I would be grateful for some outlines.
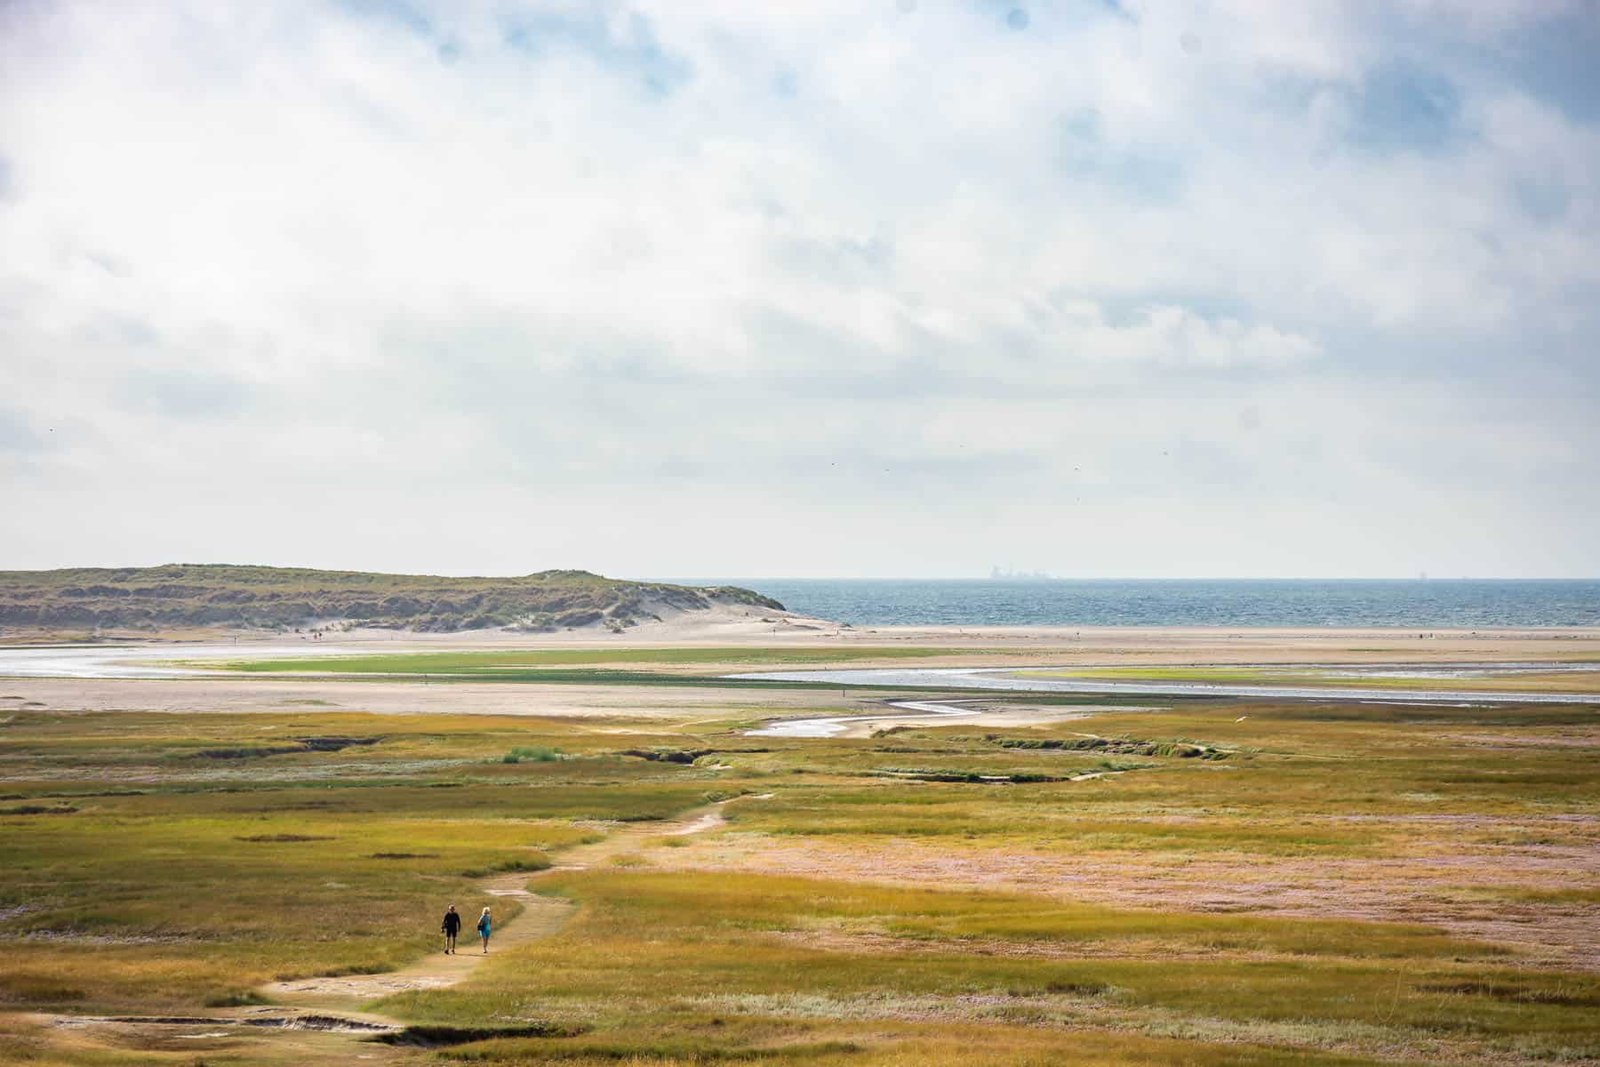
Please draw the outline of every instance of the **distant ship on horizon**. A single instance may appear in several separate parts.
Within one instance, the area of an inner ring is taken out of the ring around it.
[[[1047,572],[1039,571],[1014,571],[1002,568],[997,565],[992,567],[989,576],[990,580],[1001,581],[1022,581],[1055,580],[1055,576]]]

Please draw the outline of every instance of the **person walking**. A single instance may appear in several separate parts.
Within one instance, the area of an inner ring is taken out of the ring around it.
[[[482,953],[487,953],[492,930],[490,907],[484,907],[477,925],[477,931],[482,939]]]
[[[462,924],[462,919],[454,904],[450,904],[444,916],[441,928],[445,938],[445,954],[455,954],[457,937]]]

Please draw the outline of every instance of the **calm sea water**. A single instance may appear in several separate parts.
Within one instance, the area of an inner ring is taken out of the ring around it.
[[[691,584],[736,584],[775,598],[793,611],[857,625],[1243,626],[1456,628],[1600,626],[1600,580],[849,580],[743,579],[694,580]]]

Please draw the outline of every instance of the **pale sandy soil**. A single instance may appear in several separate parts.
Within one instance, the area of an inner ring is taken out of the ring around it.
[[[847,631],[842,641],[866,644],[911,644],[957,649],[1003,649],[1038,653],[1036,660],[1067,664],[1153,665],[1157,664],[1328,663],[1499,661],[1600,659],[1600,629],[1460,631],[1400,631],[1389,629],[1230,629],[1200,628],[897,627]]]
[[[491,630],[451,635],[414,635],[362,630],[336,636],[339,644],[371,645],[373,651],[419,647],[478,648],[800,647],[905,646],[937,647],[961,656],[961,664],[1013,664],[1019,657],[983,657],[982,652],[994,649],[1026,654],[1029,661],[1066,664],[1325,663],[1600,660],[1600,628],[1457,631],[1402,631],[1390,629],[1292,629],[993,627],[842,627],[826,621],[729,608],[645,624],[617,636],[588,630],[521,636]]]
[[[1031,727],[1085,718],[1093,714],[1136,711],[1143,712],[1164,710],[1158,707],[1103,706],[1093,705],[1014,707],[984,703],[971,703],[969,714],[929,716],[912,714],[879,716],[874,712],[864,719],[851,723],[836,737],[869,738],[875,731],[899,727],[981,725],[987,729]]]
[[[689,645],[850,647],[911,645],[944,648],[954,653],[996,649],[1039,654],[1040,661],[1067,663],[1254,663],[1419,662],[1600,659],[1600,628],[1411,631],[1384,628],[1344,629],[1149,627],[842,627],[829,622],[792,616],[769,624],[747,609],[726,609],[649,624],[620,635],[598,635],[584,630],[555,635],[535,635],[510,641],[496,633],[451,635],[452,647],[483,645],[487,647],[636,647]],[[1009,657],[993,661],[1002,664],[1015,662]]]
[[[380,714],[469,714],[555,717],[653,719],[688,722],[702,712],[712,719],[780,715],[820,709],[841,714],[867,713],[880,705],[857,699],[842,700],[836,692],[674,687],[595,686],[578,684],[476,683],[425,684],[412,681],[340,681],[292,678],[233,677],[194,679],[0,679],[0,715],[12,710],[124,710],[190,713],[205,712],[370,712]]]
[[[1093,715],[1158,712],[1168,710],[1166,705],[1101,705],[1089,704],[1057,705],[1015,705],[993,700],[963,699],[907,702],[873,701],[854,709],[815,718],[808,721],[836,723],[838,728],[825,733],[790,733],[782,731],[784,715],[775,713],[773,724],[753,732],[755,736],[802,737],[869,738],[879,731],[922,726],[945,726],[980,725],[988,729],[1033,727],[1087,718]],[[917,704],[952,709],[945,713],[920,712],[914,709]]]

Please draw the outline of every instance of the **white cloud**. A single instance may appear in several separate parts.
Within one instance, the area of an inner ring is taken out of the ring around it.
[[[1459,61],[1459,34],[1490,44],[1545,12],[1461,25],[1456,11],[1418,3],[1397,24],[1357,5],[1146,4],[1124,19],[1097,5],[1038,9],[1020,32],[987,6],[634,4],[316,4],[301,6],[18,4],[0,12],[0,467],[29,518],[0,526],[11,566],[193,556],[358,564],[377,531],[406,529],[386,565],[465,570],[571,563],[628,572],[873,570],[808,540],[807,508],[863,515],[886,499],[909,521],[938,519],[913,549],[874,566],[930,574],[982,569],[984,538],[1034,536],[947,511],[947,499],[1003,508],[1006,494],[1046,485],[1064,523],[1086,485],[1103,524],[1129,517],[1122,535],[1079,546],[1111,554],[1103,568],[1038,558],[1039,567],[1134,574],[1124,546],[1162,552],[1180,533],[1138,516],[1202,513],[1217,541],[1202,570],[1245,573],[1264,565],[1242,539],[1269,511],[1327,548],[1318,573],[1418,570],[1417,560],[1365,549],[1363,493],[1437,525],[1519,514],[1525,543],[1555,544],[1596,512],[1595,392],[1597,134],[1492,70]],[[394,510],[313,524],[283,505],[296,492],[394,500]],[[150,521],[113,530],[79,522],[84,502],[133,486],[152,507]],[[1434,131],[1410,148],[1403,110],[1410,79],[1447,79],[1456,109],[1421,113]],[[648,531],[671,501],[692,501],[699,514],[649,537],[589,538],[537,516]],[[518,520],[514,550],[426,522],[445,498],[468,521]],[[1393,112],[1357,113],[1369,73],[1404,59]],[[1512,443],[1473,482],[1424,459],[1477,453],[1484,438]],[[1600,566],[1591,549],[1565,547],[1548,558],[1573,571]],[[1489,399],[1545,399],[1544,418],[1508,414]],[[751,508],[766,517],[760,546],[741,542]],[[1393,120],[1381,139],[1355,140],[1355,123]],[[1340,444],[1383,411],[1363,450]],[[1395,410],[1393,397],[1421,393],[1425,411]],[[1564,490],[1529,488],[1554,468]],[[1483,545],[1480,570],[1510,565]],[[196,494],[220,506],[184,513]]]

